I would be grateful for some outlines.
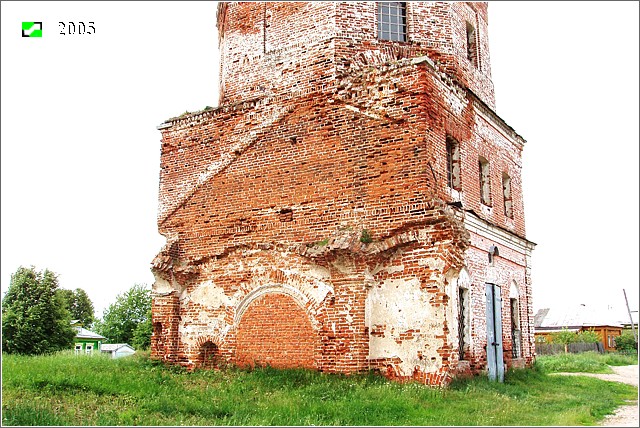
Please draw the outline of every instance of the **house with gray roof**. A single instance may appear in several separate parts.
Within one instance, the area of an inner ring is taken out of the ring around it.
[[[548,341],[553,334],[563,330],[572,331],[577,334],[583,331],[593,331],[599,335],[604,346],[604,350],[615,350],[615,337],[622,335],[623,326],[614,314],[610,311],[605,311],[583,304],[571,306],[548,308],[544,308],[537,311],[534,317],[534,333],[537,341],[543,338]]]
[[[96,333],[86,329],[79,323],[79,320],[72,320],[71,323],[72,327],[76,330],[76,334],[74,340],[75,355],[90,355],[100,350],[102,343],[106,338]]]

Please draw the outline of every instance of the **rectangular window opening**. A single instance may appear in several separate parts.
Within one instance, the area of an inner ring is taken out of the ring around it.
[[[448,136],[446,140],[447,160],[447,180],[449,188],[456,190],[461,190],[461,171],[460,150],[459,143],[454,139]]]
[[[470,62],[476,67],[478,66],[477,39],[476,30],[472,24],[466,21],[466,31],[467,57]]]
[[[513,219],[514,215],[513,214],[513,204],[512,202],[510,178],[506,173],[503,173],[502,185],[503,185],[504,212],[506,217]]]
[[[459,360],[465,360],[465,349],[467,345],[466,337],[466,333],[468,320],[466,314],[468,303],[468,290],[464,288],[460,287],[458,291],[458,331],[459,349],[458,347]]]
[[[489,162],[480,156],[479,161],[479,179],[481,202],[487,206],[491,206],[491,194],[490,177],[490,173]]]
[[[378,2],[378,38],[382,40],[407,42],[407,36],[406,2]]]
[[[511,319],[512,346],[512,358],[520,358],[521,354],[521,331],[519,327],[519,307],[518,300],[514,298],[510,299]]]

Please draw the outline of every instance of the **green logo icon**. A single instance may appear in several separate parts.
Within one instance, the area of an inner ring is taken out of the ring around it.
[[[42,22],[22,22],[22,37],[42,37]]]

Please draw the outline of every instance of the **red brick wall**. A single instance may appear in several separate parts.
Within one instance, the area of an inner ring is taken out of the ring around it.
[[[502,304],[501,310],[502,316],[504,360],[511,366],[513,344],[511,334],[510,290],[512,285],[516,285],[518,292],[520,329],[522,334],[521,347],[521,357],[529,364],[533,362],[534,355],[533,306],[531,291],[528,281],[526,253],[522,251],[511,248],[502,241],[498,241],[487,236],[471,232],[471,244],[465,255],[465,265],[471,277],[475,280],[471,289],[472,300],[476,302],[484,302],[486,283],[498,284],[501,290]],[[477,304],[473,306],[474,313],[473,317],[472,340],[470,351],[472,355],[471,369],[476,372],[483,370],[486,363],[486,310],[483,304]],[[493,246],[499,247],[499,255],[494,258],[493,265],[489,264],[488,251]]]
[[[487,11],[484,3],[410,2],[408,8],[410,43],[391,43],[376,40],[376,2],[250,3],[221,3],[218,16],[222,51],[221,107],[168,120],[158,128],[162,131],[158,229],[169,241],[154,261],[153,321],[159,327],[153,337],[152,356],[191,367],[198,364],[203,343],[215,344],[216,361],[313,367],[328,372],[356,372],[374,368],[391,377],[439,384],[448,382],[458,368],[456,274],[466,267],[470,276],[471,341],[468,348],[469,370],[482,373],[486,364],[485,282],[497,281],[508,298],[509,284],[515,281],[521,289],[521,319],[526,324],[531,310],[531,284],[521,188],[521,157],[524,141],[490,109],[494,105],[486,33]],[[453,192],[447,187],[446,136],[452,136],[460,142],[461,192]],[[464,42],[466,20],[474,20],[479,36],[479,68],[468,63]],[[491,207],[480,203],[478,157],[489,160],[492,198]],[[514,219],[503,214],[502,173],[510,175]],[[511,350],[509,307],[503,309],[505,350]],[[486,253],[491,245],[500,246],[501,256],[494,266],[487,266]],[[467,230],[465,216],[476,218],[481,226]],[[523,350],[529,363],[535,351],[528,344]]]
[[[296,92],[300,94],[335,85],[333,79],[359,52],[384,50],[395,43],[377,40],[377,2],[227,2],[220,4],[218,12],[218,29],[220,37],[221,63],[220,105],[249,99],[259,96]],[[493,84],[491,80],[487,14],[487,4],[482,2],[407,2],[408,42],[399,44],[410,48],[416,53],[427,54],[458,81],[472,90],[491,108],[495,108]],[[478,65],[474,66],[466,57],[466,21],[476,26],[478,45]],[[333,51],[339,45],[346,46],[346,51]]]
[[[299,306],[292,297],[282,294],[271,293],[260,297],[250,304],[244,313],[237,329],[235,362],[240,366],[262,366],[267,365],[279,368],[301,367],[314,369],[318,367],[319,351],[318,333],[313,329],[305,309]]]

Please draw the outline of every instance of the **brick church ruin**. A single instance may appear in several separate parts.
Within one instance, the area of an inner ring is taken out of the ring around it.
[[[162,133],[159,195],[158,230],[168,240],[154,260],[152,357],[191,368],[233,365],[244,366],[303,367],[333,373],[351,373],[374,370],[392,378],[442,386],[460,374],[483,374],[500,379],[507,368],[529,366],[535,358],[530,263],[534,243],[526,239],[522,191],[522,152],[525,140],[496,114],[489,51],[487,3],[481,2],[220,2],[217,11],[220,57],[220,107],[169,119],[157,127]]]

